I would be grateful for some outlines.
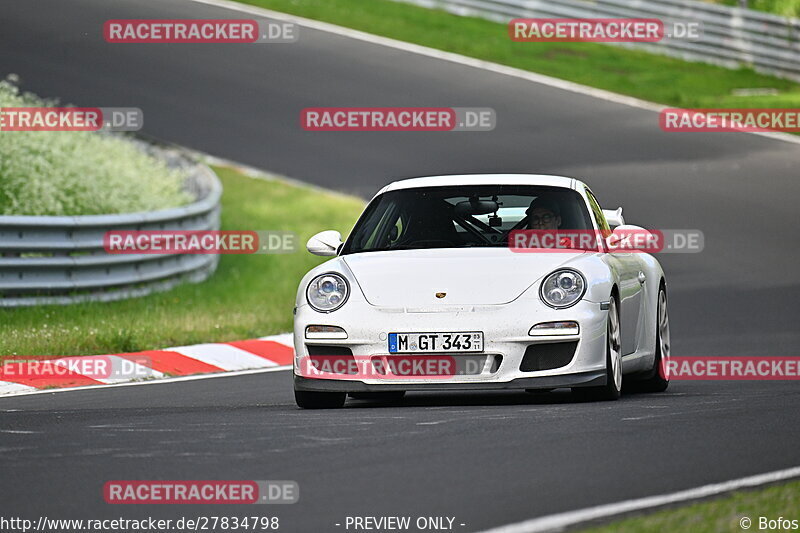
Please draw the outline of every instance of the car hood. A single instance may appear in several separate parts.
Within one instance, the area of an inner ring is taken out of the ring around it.
[[[404,250],[378,252],[368,252],[346,255],[341,258],[352,272],[366,299],[372,305],[390,307],[431,307],[461,305],[487,305],[508,303],[516,299],[540,278],[586,252],[531,253],[515,253],[506,248],[470,248],[456,249]],[[445,293],[444,298],[437,298],[436,293]]]

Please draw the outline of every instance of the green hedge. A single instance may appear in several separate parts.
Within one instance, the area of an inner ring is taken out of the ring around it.
[[[147,155],[135,144],[118,136],[89,132],[20,132],[0,130],[0,215],[72,215],[113,214],[162,209],[183,205],[192,202],[192,196],[181,189],[185,176],[182,172],[168,168],[166,164]],[[14,83],[8,79],[0,82],[0,107],[29,107],[55,104],[28,93],[21,93]]]

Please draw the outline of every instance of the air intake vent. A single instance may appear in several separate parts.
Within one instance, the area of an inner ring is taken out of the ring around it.
[[[354,357],[350,348],[345,346],[325,345],[306,345],[309,353],[310,364],[319,371],[340,374],[358,374],[358,368]]]
[[[577,345],[577,341],[569,341],[571,342],[549,343],[545,343],[529,345],[526,350],[519,370],[525,372],[529,372],[554,369],[568,365],[571,361],[574,355]]]
[[[352,356],[352,350],[346,346],[324,345],[307,345],[308,352],[310,356]]]

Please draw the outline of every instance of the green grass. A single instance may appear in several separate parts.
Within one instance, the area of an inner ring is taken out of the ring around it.
[[[759,516],[774,520],[780,517],[800,520],[800,480],[759,490],[736,492],[722,498],[622,520],[600,527],[581,530],[585,533],[614,533],[618,532],[635,533],[685,532],[700,533],[741,533],[746,530],[739,526],[742,517],[747,517],[752,521],[749,531],[767,531],[759,528]],[[776,529],[773,531],[786,531],[786,529]]]
[[[47,132],[3,131],[0,126],[0,215],[82,215],[126,213],[170,208],[190,203],[193,197],[182,189],[186,177],[184,172],[168,168],[165,163],[149,156],[128,140],[118,136],[88,132]],[[30,93],[21,93],[11,80],[2,80],[0,84],[0,107],[25,107],[58,106],[56,102],[45,101]]]
[[[126,301],[0,310],[0,357],[32,355],[75,355],[119,353],[187,344],[238,340],[290,331],[295,294],[300,278],[311,268],[324,260],[308,253],[303,245],[310,236],[324,229],[337,229],[346,234],[363,208],[363,201],[357,198],[323,192],[278,181],[250,178],[230,169],[217,168],[224,187],[222,223],[226,230],[288,230],[297,233],[299,248],[295,253],[282,255],[223,255],[216,274],[203,283],[182,285],[171,291]]]
[[[681,107],[800,107],[800,84],[756,73],[748,68],[732,70],[596,43],[516,43],[509,39],[506,25],[477,18],[456,16],[440,10],[433,10],[386,0],[239,0],[246,3],[331,23],[434,48],[494,62],[664,104]],[[779,94],[762,96],[732,96],[732,90],[744,88],[767,88],[779,90]]]
[[[748,0],[748,8],[788,17],[800,17],[800,0]],[[731,6],[739,6],[739,0],[716,0],[715,3],[719,3]]]

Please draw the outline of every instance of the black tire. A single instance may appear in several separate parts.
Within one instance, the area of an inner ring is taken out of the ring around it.
[[[361,400],[368,400],[384,402],[398,402],[402,400],[406,393],[406,391],[382,391],[380,392],[356,392],[348,394],[351,398]]]
[[[663,392],[669,387],[669,379],[666,373],[666,368],[662,365],[662,361],[668,360],[670,355],[670,342],[669,323],[667,310],[666,289],[662,286],[659,290],[656,313],[656,348],[653,368],[650,373],[649,378],[632,383],[633,389],[637,392]]]
[[[583,401],[612,401],[620,398],[622,390],[621,349],[621,343],[619,335],[619,317],[616,300],[612,297],[610,301],[607,325],[606,360],[606,385],[591,387],[578,387],[572,388],[573,394]]]
[[[331,409],[343,407],[346,400],[346,393],[341,392],[328,392],[302,391],[294,389],[296,403],[300,408],[307,409]]]

